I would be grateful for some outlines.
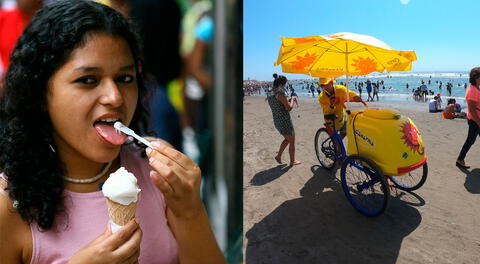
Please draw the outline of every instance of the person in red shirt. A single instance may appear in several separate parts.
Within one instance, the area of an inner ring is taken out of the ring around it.
[[[35,12],[43,6],[43,1],[39,0],[17,0],[17,7],[11,10],[4,10],[0,9],[0,58],[1,62],[0,67],[0,98],[2,97],[3,91],[3,79],[8,67],[10,55],[18,38],[21,34]]]
[[[464,159],[471,146],[475,143],[477,137],[480,136],[480,67],[476,67],[471,70],[469,80],[471,85],[467,89],[465,97],[468,107],[468,112],[467,116],[468,122],[468,133],[467,138],[456,161],[456,165],[461,168],[466,169],[470,168],[470,166],[466,165]]]

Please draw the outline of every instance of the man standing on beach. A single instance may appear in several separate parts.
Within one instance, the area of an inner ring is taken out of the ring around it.
[[[347,100],[347,87],[340,85],[334,85],[334,80],[330,78],[320,78],[319,84],[322,89],[322,91],[317,99],[322,107],[324,116],[334,114],[338,117],[335,121],[335,125],[336,129],[340,131],[342,138],[346,136],[346,124],[344,116],[345,111],[344,108],[344,104]],[[349,93],[349,97],[351,102],[362,102],[362,99],[355,92],[350,90]],[[325,120],[328,129],[332,124],[330,120]]]
[[[420,89],[421,91],[421,95],[423,99],[423,96],[426,100],[428,93],[428,88],[424,81],[422,79]]]

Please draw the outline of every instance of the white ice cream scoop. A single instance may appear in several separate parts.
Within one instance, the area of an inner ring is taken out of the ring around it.
[[[128,205],[133,202],[137,202],[138,198],[138,195],[141,190],[138,185],[136,177],[131,173],[127,171],[124,167],[120,167],[116,172],[112,173],[102,186],[102,191],[105,197],[109,198],[111,201],[125,205]]]

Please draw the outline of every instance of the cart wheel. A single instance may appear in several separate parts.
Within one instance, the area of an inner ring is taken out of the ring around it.
[[[322,166],[326,169],[332,169],[337,161],[337,157],[336,153],[338,148],[336,140],[328,134],[326,128],[321,128],[316,132],[314,146],[315,144],[315,150],[317,158]]]
[[[397,188],[403,190],[407,191],[411,191],[419,189],[425,182],[427,178],[428,172],[428,166],[426,162],[425,162],[421,168],[418,168],[404,175],[400,176],[389,176],[389,177],[393,182]]]
[[[354,208],[363,214],[369,216],[377,216],[383,213],[389,204],[390,195],[390,191],[387,184],[386,179],[383,175],[380,169],[374,162],[367,158],[356,155],[352,155],[343,161],[341,171],[341,180],[343,189],[346,196]]]

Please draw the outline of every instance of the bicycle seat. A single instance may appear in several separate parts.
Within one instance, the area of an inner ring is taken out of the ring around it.
[[[333,120],[338,119],[338,116],[334,114],[328,114],[330,115],[325,115],[324,118],[326,120]]]

